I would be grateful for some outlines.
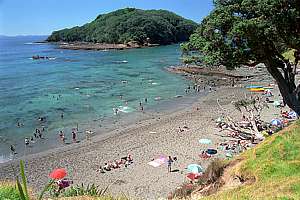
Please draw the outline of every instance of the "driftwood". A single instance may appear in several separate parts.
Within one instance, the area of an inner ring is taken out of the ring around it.
[[[220,108],[222,115],[224,119],[222,127],[222,130],[227,130],[235,133],[234,136],[235,137],[239,139],[245,140],[249,140],[254,138],[255,136],[258,137],[261,135],[259,131],[258,125],[261,121],[261,120],[260,116],[262,111],[267,105],[266,103],[262,102],[261,98],[258,97],[258,96],[247,98],[247,95],[245,93],[245,99],[237,101],[233,103],[235,105],[236,109],[240,111],[242,113],[244,122],[248,122],[248,125],[244,126],[241,125],[230,117],[230,112],[229,112],[221,106],[218,99],[217,98],[217,103]]]

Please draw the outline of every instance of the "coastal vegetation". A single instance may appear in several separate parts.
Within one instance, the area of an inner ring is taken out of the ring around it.
[[[188,58],[184,59],[189,63],[194,62],[209,66],[225,66],[229,69],[233,69],[242,65],[253,66],[259,63],[263,63],[266,67],[268,71],[277,82],[284,101],[290,108],[300,114],[300,85],[296,85],[295,78],[297,64],[300,58],[300,2],[295,0],[290,1],[286,0],[271,1],[267,0],[218,0],[214,1],[215,7],[213,11],[204,19],[195,33],[191,35],[189,42],[182,45],[183,52]],[[291,56],[285,58],[282,54],[289,50],[292,50],[295,58],[294,63]],[[199,56],[194,56],[196,51]]]
[[[144,10],[132,8],[125,8],[106,14],[100,14],[95,20],[80,27],[78,26],[72,28],[55,31],[48,37],[47,42],[84,42],[97,43],[120,44],[125,44],[132,42],[142,45],[147,44],[159,44],[164,45],[188,40],[189,36],[193,33],[197,26],[195,22],[186,19],[166,10]]]
[[[21,200],[19,192],[16,187],[16,185],[10,182],[0,182],[0,199],[18,200]]]

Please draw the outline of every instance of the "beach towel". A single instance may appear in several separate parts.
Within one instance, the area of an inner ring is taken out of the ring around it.
[[[166,163],[167,159],[165,156],[161,156],[161,157],[147,163],[150,165],[154,167],[158,167],[165,163]]]
[[[198,179],[200,177],[200,173],[189,173],[187,174],[187,178],[188,178],[193,181],[196,179]]]
[[[203,138],[204,139],[200,139],[199,142],[201,144],[210,144],[213,142],[209,139]]]

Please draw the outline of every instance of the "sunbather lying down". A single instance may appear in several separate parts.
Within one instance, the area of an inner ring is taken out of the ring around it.
[[[121,167],[121,165],[125,164],[123,165],[126,167],[127,167],[131,164],[133,163],[133,159],[131,155],[129,154],[128,156],[124,157],[123,156],[120,160],[110,161],[106,163],[105,163],[103,167],[101,166],[100,165],[98,170],[97,168],[97,172],[104,173],[106,172],[104,171],[111,171],[113,169],[117,169]]]
[[[202,154],[199,154],[199,157],[203,159],[206,159],[211,158],[211,155],[204,151],[204,150],[200,153]]]
[[[185,125],[181,128],[182,127],[178,127],[178,132],[181,132],[189,130],[188,126]]]

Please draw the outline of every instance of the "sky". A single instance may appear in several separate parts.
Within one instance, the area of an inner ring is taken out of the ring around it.
[[[53,31],[65,28],[70,28],[74,26],[80,26],[95,19],[100,14],[107,13],[122,8],[131,7],[143,9],[163,9],[168,10],[199,23],[213,8],[213,0],[0,0],[0,35],[6,35],[10,36],[21,35],[50,35]]]

